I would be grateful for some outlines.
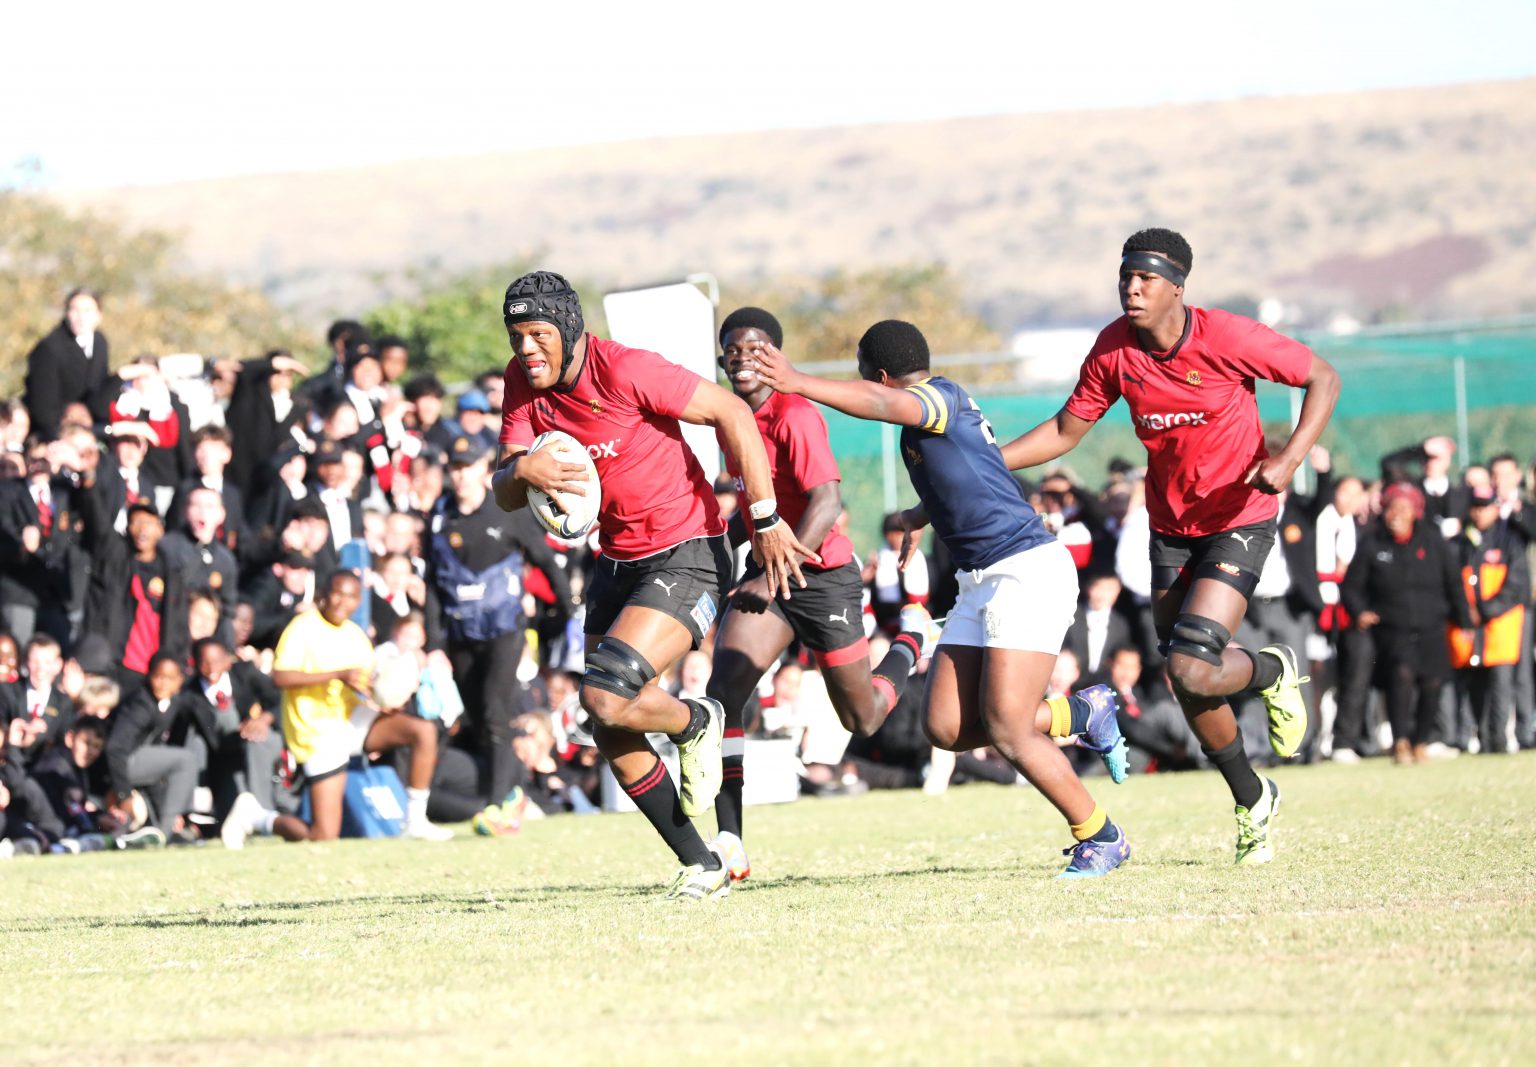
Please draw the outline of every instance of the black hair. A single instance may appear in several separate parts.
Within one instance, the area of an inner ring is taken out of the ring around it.
[[[403,348],[409,350],[407,342],[400,336],[393,334],[385,334],[375,340],[373,345],[375,352],[381,353],[388,348]]]
[[[232,654],[232,651],[227,644],[217,637],[208,637],[199,639],[193,643],[191,650],[192,663],[197,663],[200,659],[202,652],[209,647],[217,647],[223,650],[228,654]]]
[[[481,372],[474,377],[473,384],[484,393],[487,384],[503,381],[505,373],[504,369],[491,368]]]
[[[164,518],[153,505],[141,500],[128,505],[125,512],[125,519],[130,521],[135,513],[147,513],[162,523],[162,527],[165,523]]]
[[[89,296],[100,309],[102,301],[99,290],[86,286],[78,286],[71,289],[67,294],[63,303],[63,309],[66,316],[70,304],[79,296]]]
[[[894,512],[886,515],[883,520],[882,525],[882,534],[904,532],[906,528],[900,512]]]
[[[105,741],[109,732],[107,720],[93,716],[81,714],[74,719],[68,731],[77,735],[83,732],[96,735],[100,740]]]
[[[233,446],[233,436],[227,426],[212,424],[201,427],[192,435],[192,442],[194,446],[210,440],[219,441],[231,447]]]
[[[176,666],[184,677],[187,671],[180,657],[173,653],[162,649],[154,654],[151,658],[145,673],[147,677],[153,674],[162,662],[168,662]]]
[[[362,583],[359,574],[351,568],[340,566],[332,570],[326,575],[322,587],[328,596],[331,593],[338,581],[345,578],[358,582],[361,588]]]
[[[414,403],[423,396],[432,395],[440,399],[446,397],[446,391],[443,385],[436,375],[429,372],[418,375],[409,381],[404,388],[403,393],[406,400]]]
[[[734,331],[744,329],[756,329],[765,334],[775,347],[781,348],[783,344],[783,333],[781,325],[774,315],[763,309],[755,307],[744,307],[731,312],[721,323],[718,337],[722,350],[725,346],[727,337]]]
[[[1503,462],[1508,462],[1520,467],[1520,462],[1514,454],[1506,451],[1493,456],[1487,461],[1486,466],[1490,468],[1496,463]]]
[[[920,330],[912,324],[901,320],[885,320],[872,325],[859,340],[858,348],[865,362],[872,368],[885,371],[888,376],[895,378],[928,369],[930,364],[929,348]]]
[[[358,322],[353,320],[336,320],[328,329],[326,336],[327,344],[333,348],[338,341],[344,341],[349,345],[359,343],[371,343],[371,338],[367,329]]]
[[[1134,252],[1151,252],[1160,254],[1171,260],[1187,274],[1193,267],[1192,251],[1187,241],[1180,233],[1164,228],[1150,228],[1136,232],[1127,239],[1122,248],[1122,256]]]
[[[205,601],[214,605],[222,613],[222,602],[218,594],[209,587],[205,586],[200,586],[189,591],[187,595],[188,604],[194,601]]]

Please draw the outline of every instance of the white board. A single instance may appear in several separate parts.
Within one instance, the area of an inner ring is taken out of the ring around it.
[[[685,282],[607,293],[603,301],[611,339],[627,346],[656,352],[712,382],[717,382],[715,304],[698,286]],[[698,458],[708,479],[713,482],[721,470],[719,448],[712,428],[683,424],[683,437]]]

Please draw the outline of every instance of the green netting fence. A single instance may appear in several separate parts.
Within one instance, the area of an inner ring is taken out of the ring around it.
[[[1458,441],[1457,468],[1507,450],[1528,464],[1536,455],[1536,315],[1513,319],[1364,331],[1350,336],[1311,336],[1302,338],[1339,369],[1344,386],[1335,415],[1322,441],[1333,453],[1337,470],[1374,477],[1382,455],[1432,435],[1444,434]],[[852,516],[855,542],[865,552],[877,542],[880,521],[891,500],[904,507],[916,500],[894,450],[894,430],[825,410],[843,478],[843,496]],[[995,386],[972,389],[1001,442],[1015,436],[1056,412],[1071,388],[1057,384],[1037,390]],[[1103,484],[1109,460],[1120,456],[1140,466],[1146,453],[1135,436],[1125,406],[1119,403],[1064,462],[1090,488]],[[1261,381],[1257,393],[1266,430],[1287,431],[1301,394]],[[983,378],[1007,357],[977,357],[969,364],[941,370],[963,384]]]

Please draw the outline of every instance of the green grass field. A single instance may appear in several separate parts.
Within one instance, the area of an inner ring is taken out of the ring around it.
[[[262,839],[240,854],[219,849],[14,860],[0,865],[0,924],[10,1008],[0,1041],[1,1063],[369,1063],[626,1064],[637,1063],[1531,1063],[1536,1061],[1536,757],[1525,754],[1398,769],[1378,760],[1359,767],[1285,768],[1274,774],[1285,792],[1277,862],[1248,870],[1231,866],[1233,822],[1216,775],[1157,776],[1093,788],[1132,836],[1133,861],[1103,881],[1056,883],[1064,830],[1032,790],[968,785],[936,799],[908,791],[747,811],[754,879],[720,903],[674,906],[653,899],[672,866],[637,815],[534,822],[518,838],[287,846]]]

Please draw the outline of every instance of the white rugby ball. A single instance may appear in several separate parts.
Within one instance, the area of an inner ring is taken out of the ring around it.
[[[529,505],[540,525],[556,536],[570,540],[584,536],[596,522],[601,504],[601,489],[595,465],[584,445],[568,433],[556,430],[540,434],[532,443],[530,453],[546,448],[554,448],[561,459],[585,466],[586,495],[556,492],[559,508],[552,504],[549,495],[530,486],[527,492]]]
[[[372,698],[379,708],[392,711],[403,707],[416,692],[420,684],[420,668],[415,657],[407,652],[394,655],[384,655],[378,657],[374,666],[372,682]]]

